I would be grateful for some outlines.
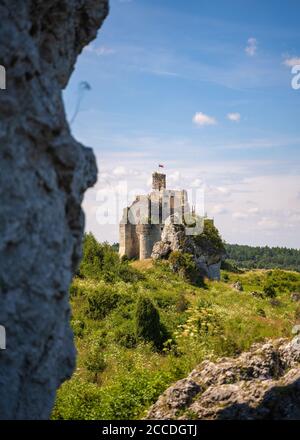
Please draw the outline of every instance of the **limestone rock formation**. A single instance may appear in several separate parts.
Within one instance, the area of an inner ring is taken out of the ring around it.
[[[292,294],[291,292],[291,297],[290,297],[292,301],[297,302],[299,302],[300,300],[300,292],[293,292]]]
[[[235,282],[232,286],[234,289],[240,292],[244,291],[243,290],[243,286],[241,282],[241,280],[240,282],[239,280]],[[256,296],[255,294],[252,296]]]
[[[186,230],[184,225],[177,222],[176,216],[170,216],[165,222],[164,228],[161,237],[161,241],[157,242],[154,244],[151,257],[155,260],[167,258],[172,251],[179,251],[193,255],[196,266],[198,269],[200,274],[206,276],[211,279],[220,280],[220,273],[221,263],[225,256],[225,251],[222,249],[216,249],[210,241],[206,239],[199,243],[193,235],[186,235]]]
[[[179,381],[166,390],[149,411],[147,417],[149,419],[187,419],[191,418],[208,419],[300,419],[300,336],[296,336],[293,340],[280,339],[262,344],[255,344],[249,352],[245,352],[236,358],[223,358],[215,363],[206,360],[185,379]]]
[[[95,36],[108,12],[108,0],[0,0],[1,25],[0,30],[0,60],[6,69],[7,85],[5,90],[0,90],[1,175],[0,180],[1,205],[0,218],[1,231],[0,292],[0,324],[6,327],[6,350],[0,351],[0,419],[35,419],[48,418],[54,402],[56,389],[74,371],[75,353],[72,334],[69,324],[68,288],[81,254],[81,241],[84,221],[81,204],[84,191],[95,182],[97,170],[92,150],[81,145],[72,137],[66,120],[62,97],[62,89],[66,86],[78,54]]]

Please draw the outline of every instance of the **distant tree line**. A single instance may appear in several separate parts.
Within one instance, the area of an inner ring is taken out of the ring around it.
[[[225,243],[225,248],[227,255],[226,262],[232,267],[251,269],[273,269],[278,268],[300,272],[300,249],[296,249],[283,247],[273,247],[263,246],[265,247],[233,244],[229,244]],[[119,248],[119,243],[113,243],[112,248],[117,252]]]
[[[271,269],[278,268],[290,270],[294,270],[300,272],[300,250],[296,249],[281,247],[270,247],[266,246],[262,247],[254,247],[246,245],[229,244],[225,244],[225,247],[227,254],[228,261],[240,268],[255,269],[255,268],[262,269]]]

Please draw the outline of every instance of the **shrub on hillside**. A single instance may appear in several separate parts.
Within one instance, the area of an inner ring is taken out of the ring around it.
[[[205,251],[216,253],[224,253],[225,255],[225,250],[224,243],[219,233],[218,229],[214,226],[213,222],[209,220],[205,220],[202,233],[194,237],[195,242]]]
[[[101,388],[94,383],[90,383],[79,378],[73,377],[72,379],[65,382],[58,391],[57,396],[56,403],[51,417],[56,420],[68,419],[71,420],[98,419],[101,415],[99,411],[102,401]]]
[[[227,274],[229,273],[224,272],[226,273],[222,273],[221,280],[224,282],[228,282],[230,279],[229,275]]]
[[[218,348],[223,341],[223,331],[220,317],[213,307],[203,307],[200,303],[198,307],[189,309],[189,315],[185,323],[179,325],[177,331],[174,333],[176,341],[180,350],[192,341],[198,346],[199,350],[209,347],[214,350]]]
[[[257,315],[261,317],[266,318],[266,314],[265,310],[261,308],[257,308],[256,311]]]
[[[98,290],[94,290],[90,291],[87,298],[88,308],[87,312],[88,316],[94,319],[102,319],[106,317],[114,308],[116,308],[121,299],[121,295],[109,286],[102,286]]]
[[[83,257],[79,268],[78,275],[83,278],[90,278],[98,280],[103,280],[107,282],[115,282],[121,280],[125,282],[134,282],[142,279],[141,273],[131,267],[126,259],[121,259],[113,247],[106,243],[99,243],[91,232],[84,235],[83,244]]]
[[[173,251],[170,255],[168,260],[171,268],[174,272],[178,273],[181,277],[189,281],[194,284],[203,285],[203,278],[196,266],[194,259],[192,254],[186,253],[179,251]]]
[[[183,312],[187,310],[190,304],[188,300],[186,298],[184,294],[180,294],[180,295],[176,303],[176,311],[180,313],[181,312]]]
[[[151,298],[140,296],[137,302],[135,314],[135,327],[136,335],[137,339],[141,339],[147,342],[151,342],[157,349],[161,349],[164,341],[164,333],[162,325],[161,325],[159,312],[150,299]]]
[[[73,332],[76,337],[83,337],[85,326],[85,322],[79,319],[74,319],[76,320],[71,320],[71,325]]]
[[[114,332],[114,341],[119,345],[126,348],[134,348],[136,345],[137,341],[135,329],[134,324],[131,320],[126,320],[116,328]]]
[[[269,298],[275,298],[276,296],[276,291],[273,285],[268,283],[264,286],[263,291],[265,296]]]
[[[114,384],[105,387],[101,387],[95,384],[84,381],[79,378],[74,377],[62,385],[58,392],[56,403],[52,416],[53,419],[86,420],[124,420],[142,418],[146,409],[157,400],[160,394],[173,382],[179,379],[180,375],[175,371],[150,371],[145,368],[141,369],[133,368],[115,379]]]
[[[89,372],[92,373],[94,382],[97,382],[98,378],[98,375],[105,370],[106,366],[106,362],[105,361],[102,347],[99,345],[95,344],[91,346],[90,346],[86,357],[84,363],[84,365]]]

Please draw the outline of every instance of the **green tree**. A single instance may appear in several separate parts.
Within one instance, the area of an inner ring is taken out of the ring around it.
[[[103,348],[102,348],[100,343],[95,342],[90,345],[89,350],[84,362],[84,365],[89,372],[92,373],[95,382],[97,382],[99,374],[104,371],[106,367],[106,363],[104,357]]]
[[[269,269],[278,268],[294,270],[300,272],[300,249],[283,248],[277,247],[270,248],[266,246],[262,247],[253,247],[245,245],[229,244],[225,244],[226,252],[229,260],[234,261],[238,267],[251,269],[256,268],[260,268]]]
[[[135,325],[136,337],[145,341],[153,343],[154,346],[159,349],[162,347],[162,331],[159,312],[150,299],[151,298],[140,296],[137,302],[135,314]]]
[[[101,289],[97,290],[93,290],[88,293],[87,302],[88,300],[88,307],[87,312],[89,317],[96,320],[105,318],[114,308],[116,308],[121,298],[121,296],[114,290],[114,286],[107,285],[105,286],[101,286]]]
[[[78,273],[79,276],[83,278],[90,278],[98,280],[102,280],[111,283],[121,280],[127,282],[134,282],[142,278],[142,275],[136,270],[129,265],[128,261],[119,258],[119,256],[114,247],[111,246],[107,243],[99,243],[91,232],[84,235],[83,244],[83,255],[80,267]]]
[[[99,244],[91,232],[84,235],[83,242],[83,254],[81,264],[79,270],[79,276],[86,278],[99,278],[99,274],[102,268],[103,264],[104,254],[104,250],[103,245]]]
[[[202,233],[194,237],[195,242],[204,250],[211,252],[225,253],[225,249],[223,240],[219,233],[218,229],[214,226],[213,222],[207,219],[204,222],[203,229]]]

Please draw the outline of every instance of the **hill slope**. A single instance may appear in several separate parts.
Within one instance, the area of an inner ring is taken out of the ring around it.
[[[85,258],[79,277],[75,278],[71,289],[72,321],[78,353],[77,369],[71,380],[65,383],[59,391],[53,415],[54,419],[126,419],[143,417],[149,408],[172,383],[184,377],[204,360],[214,361],[221,356],[235,356],[248,349],[255,342],[264,341],[269,338],[290,337],[292,327],[300,318],[300,307],[291,298],[291,292],[300,291],[300,274],[286,271],[254,271],[237,274],[222,271],[222,281],[207,281],[201,286],[194,285],[171,271],[167,262],[155,263],[130,263],[120,261],[116,253],[107,245],[96,245],[91,242],[92,256],[89,264]],[[153,318],[156,323],[156,334],[151,335],[151,324]],[[241,283],[244,291],[237,290]]]

